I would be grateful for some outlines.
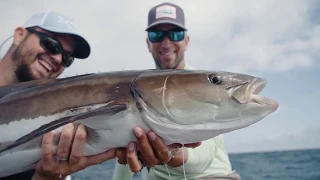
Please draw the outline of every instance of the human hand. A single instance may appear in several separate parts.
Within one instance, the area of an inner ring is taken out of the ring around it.
[[[115,157],[115,150],[117,149],[112,149],[100,154],[91,156],[84,157],[83,154],[86,142],[87,132],[85,126],[81,125],[74,131],[74,124],[68,124],[63,127],[57,149],[57,155],[53,154],[52,148],[54,144],[54,136],[52,132],[47,133],[43,136],[42,145],[42,158],[36,165],[35,169],[35,173],[32,180],[51,180],[65,177],[68,175],[84,169],[89,166],[98,164],[113,158]]]
[[[158,136],[152,131],[151,131],[146,134],[144,130],[136,126],[133,131],[136,137],[138,142],[130,142],[126,148],[120,148],[116,151],[116,155],[118,159],[118,164],[128,164],[132,172],[136,173],[141,170],[143,166],[153,167],[159,164],[165,163],[172,167],[176,167],[181,165],[188,160],[187,148],[193,148],[198,146],[202,143],[200,142],[189,144],[184,145],[186,148],[180,148],[183,146],[180,144],[173,144],[166,146],[162,139]]]

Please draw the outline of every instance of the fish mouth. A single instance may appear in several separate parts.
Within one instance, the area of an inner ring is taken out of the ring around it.
[[[273,110],[276,110],[278,107],[278,103],[275,101],[271,99],[269,99],[258,94],[266,87],[267,81],[263,79],[257,78],[256,78],[253,80],[245,84],[239,85],[241,86],[237,88],[232,95],[232,99],[236,102],[242,104],[258,104],[262,106],[268,106],[272,107]]]

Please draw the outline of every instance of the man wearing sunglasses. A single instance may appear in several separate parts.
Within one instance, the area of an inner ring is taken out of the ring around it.
[[[72,20],[65,16],[57,12],[51,11],[46,11],[48,12],[35,14],[22,26],[15,29],[13,37],[13,43],[6,54],[0,62],[0,86],[16,83],[39,79],[56,78],[67,68],[73,63],[74,58],[85,59],[90,55],[90,47],[87,41],[76,32]],[[33,170],[10,176],[0,179],[29,179],[38,180],[63,179],[69,175],[85,168],[91,165],[97,164],[115,157],[115,150],[111,150],[96,156],[84,157],[82,155],[84,149],[86,134],[86,130],[84,126],[79,126],[76,130],[72,124],[64,125],[57,149],[57,155],[53,155],[52,151],[53,143],[53,133],[44,134],[42,148],[42,158]]]
[[[135,172],[134,165],[138,159],[142,162],[140,167],[146,165],[154,169],[142,168],[142,179],[184,179],[184,169],[187,179],[229,179],[236,180],[240,179],[240,175],[232,171],[231,165],[226,150],[225,152],[223,135],[198,143],[186,145],[182,147],[175,145],[166,146],[160,138],[152,132],[145,133],[141,128],[135,128],[134,132],[138,140],[138,144],[134,144],[133,150],[120,151],[119,149],[116,154],[118,158],[114,175],[113,180],[123,179],[131,179],[133,175],[130,170]],[[186,32],[184,13],[181,7],[171,3],[162,3],[150,9],[148,19],[148,26],[146,30],[148,35],[146,42],[149,50],[153,57],[157,69],[195,69],[187,64],[186,65],[184,54],[187,49],[189,41],[189,37]],[[166,153],[166,148],[171,152],[171,155]],[[160,163],[166,163],[167,166],[164,165]],[[139,153],[136,151],[139,147]],[[169,155],[169,161],[166,160]],[[123,166],[127,164],[130,166]]]

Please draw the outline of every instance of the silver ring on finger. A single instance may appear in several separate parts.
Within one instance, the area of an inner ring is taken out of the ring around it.
[[[66,159],[59,158],[57,155],[56,159],[58,163],[64,163],[68,161],[67,157]],[[60,176],[61,176],[61,175],[60,174]]]

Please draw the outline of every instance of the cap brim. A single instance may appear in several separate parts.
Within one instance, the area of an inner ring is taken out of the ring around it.
[[[185,30],[186,32],[187,30],[188,29],[181,24],[173,21],[167,20],[160,20],[158,21],[157,21],[149,25],[146,30],[147,31],[154,27],[154,26],[162,24],[171,24],[179,27]]]
[[[73,56],[76,58],[83,59],[87,58],[90,54],[91,50],[89,43],[81,36],[75,33],[70,32],[66,32],[59,29],[54,29],[53,27],[37,26],[45,30],[56,33],[63,34],[68,34],[74,37],[75,44],[75,48],[73,52]]]
[[[75,39],[76,47],[74,50],[73,55],[74,53],[74,57],[78,58],[83,59],[87,58],[90,54],[91,49],[89,44],[84,38],[80,36],[75,34],[71,34],[74,38]]]

